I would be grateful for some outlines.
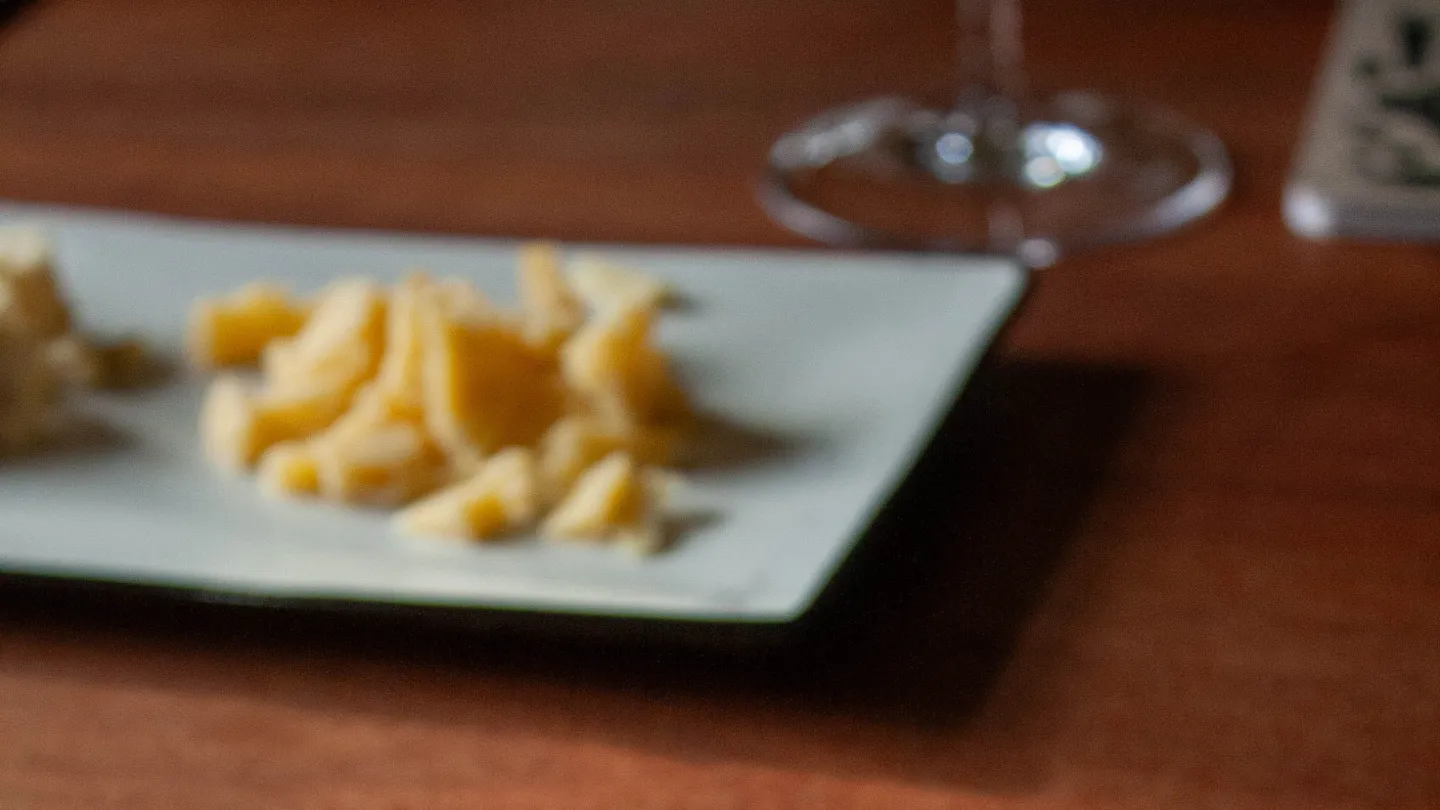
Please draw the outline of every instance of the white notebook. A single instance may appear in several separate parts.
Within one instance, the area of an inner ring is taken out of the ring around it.
[[[1287,223],[1295,233],[1312,238],[1349,237],[1421,241],[1440,240],[1440,0],[1341,0],[1313,97],[1307,122],[1285,194],[1284,211]]]

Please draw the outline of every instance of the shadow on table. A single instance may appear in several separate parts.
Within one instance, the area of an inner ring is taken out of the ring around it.
[[[1044,733],[1031,715],[1044,712],[1045,661],[1015,661],[1016,642],[1070,544],[1113,452],[1146,393],[1144,376],[1125,370],[1001,359],[983,365],[917,468],[807,619],[783,637],[711,638],[705,633],[661,641],[637,626],[617,635],[557,635],[541,624],[492,627],[481,633],[378,615],[316,613],[231,604],[193,604],[147,594],[118,599],[112,591],[19,579],[0,587],[0,625],[125,635],[242,660],[258,650],[274,658],[301,657],[300,669],[321,663],[329,672],[376,663],[391,665],[423,691],[425,679],[437,679],[427,698],[396,707],[382,697],[318,697],[301,684],[292,698],[308,708],[494,726],[497,710],[464,686],[478,678],[514,702],[507,724],[699,759],[751,759],[771,766],[885,775],[1016,791],[1037,780]],[[521,682],[537,687],[529,691],[503,687]]]
[[[1143,398],[1146,380],[1138,371],[997,360],[982,370],[950,415],[931,448],[817,608],[810,631],[814,637],[792,679],[820,687],[824,699],[936,730],[963,723],[984,706],[994,681],[1074,538],[1112,454]]]

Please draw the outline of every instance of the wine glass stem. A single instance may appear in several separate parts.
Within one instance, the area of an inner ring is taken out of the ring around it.
[[[1005,99],[1013,105],[1021,99],[1025,91],[1022,61],[1021,19],[1020,0],[956,0],[957,30],[957,106],[962,109],[993,99]]]
[[[956,0],[957,27],[955,124],[969,130],[973,143],[976,178],[991,189],[986,214],[989,249],[1008,254],[1019,249],[1024,229],[1015,185],[1010,180],[1018,167],[1021,106],[1026,91],[1022,63],[1020,0]]]

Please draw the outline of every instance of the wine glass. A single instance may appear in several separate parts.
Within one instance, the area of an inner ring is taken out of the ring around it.
[[[933,108],[899,97],[880,97],[829,111],[780,138],[772,147],[760,199],[774,219],[795,231],[832,245],[938,249],[1011,254],[1032,267],[1051,265],[1061,253],[1089,246],[1148,238],[1172,231],[1212,211],[1229,194],[1232,168],[1224,144],[1210,132],[1158,107],[1119,102],[1093,93],[1070,92],[1040,102],[1027,95],[1022,68],[1019,0],[958,0],[957,96],[951,108]]]

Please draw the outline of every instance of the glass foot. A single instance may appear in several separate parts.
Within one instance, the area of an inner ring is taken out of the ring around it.
[[[1229,193],[1233,173],[1225,147],[1216,136],[1161,109],[1119,103],[1094,94],[1072,92],[1008,117],[1016,123],[997,129],[992,118],[981,121],[961,111],[927,108],[901,98],[879,98],[827,112],[776,142],[760,194],[770,215],[795,231],[831,245],[1007,253],[1035,267],[1051,264],[1063,253],[1090,246],[1143,239],[1173,231],[1215,209]]]

